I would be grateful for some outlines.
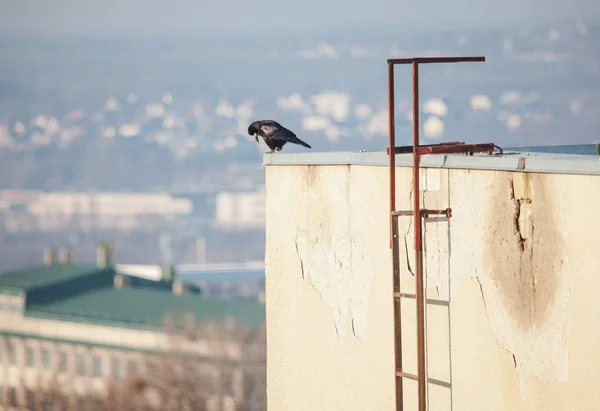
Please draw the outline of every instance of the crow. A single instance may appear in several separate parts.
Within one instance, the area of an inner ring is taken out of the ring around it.
[[[254,137],[258,144],[258,136],[261,136],[266,144],[271,150],[269,154],[277,151],[281,151],[282,147],[287,143],[298,144],[311,149],[311,146],[301,140],[291,131],[282,126],[275,121],[271,120],[254,121],[248,128],[248,134]]]

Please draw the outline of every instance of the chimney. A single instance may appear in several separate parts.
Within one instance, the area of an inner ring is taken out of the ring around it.
[[[107,268],[113,265],[112,258],[112,246],[108,243],[100,243],[97,247],[97,266],[101,268]]]
[[[50,265],[54,264],[56,259],[55,256],[55,252],[53,249],[49,248],[48,248],[44,250],[44,265]]]
[[[66,248],[61,248],[60,253],[60,262],[64,264],[67,264],[72,262],[72,258],[70,250]]]
[[[130,278],[121,274],[118,274],[114,276],[114,278],[113,282],[115,288],[119,289],[127,287],[130,285]]]

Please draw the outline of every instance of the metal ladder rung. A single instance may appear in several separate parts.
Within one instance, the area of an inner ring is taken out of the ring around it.
[[[403,293],[399,291],[394,291],[393,293],[393,297],[397,299],[402,298],[416,299],[416,294],[407,293]]]
[[[404,298],[412,299],[416,299],[416,294],[408,293],[404,293],[397,291],[396,290],[393,294],[393,297],[397,299]]]
[[[414,212],[411,210],[407,210],[409,211],[394,211],[392,212],[392,216],[410,216],[414,215]]]
[[[396,373],[396,377],[399,378],[405,378],[410,379],[416,381],[418,381],[418,377],[417,375],[401,371],[402,370],[397,370]],[[451,388],[451,384],[447,382],[432,378],[428,377],[427,380],[428,383],[442,387],[449,388]]]
[[[430,215],[444,215],[449,218],[452,217],[452,210],[450,207],[445,209],[436,210],[428,209],[421,209],[420,212],[422,217],[426,217]],[[398,211],[394,211],[391,213],[393,217],[404,216],[413,216],[415,211],[409,210],[400,210]]]
[[[412,299],[416,299],[416,294],[409,293],[405,293],[397,292],[397,291],[393,293],[393,298],[397,301],[398,301],[402,298]],[[429,299],[429,298],[425,300],[428,305],[446,306],[447,308],[450,304],[450,302],[445,300],[435,299]]]
[[[396,372],[396,376],[400,378],[407,378],[413,380],[418,381],[418,376],[414,374],[404,372],[400,370],[397,370]]]

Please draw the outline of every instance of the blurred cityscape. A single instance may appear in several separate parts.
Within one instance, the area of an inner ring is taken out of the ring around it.
[[[264,232],[264,178],[261,162],[266,146],[256,144],[247,133],[247,125],[256,118],[274,118],[298,133],[316,150],[379,150],[386,145],[387,121],[385,59],[392,56],[433,55],[486,55],[486,64],[428,66],[421,75],[422,127],[426,140],[493,141],[501,146],[598,142],[596,128],[600,107],[600,27],[580,19],[556,25],[515,30],[405,32],[385,28],[378,31],[350,30],[259,41],[252,39],[220,40],[193,39],[45,40],[4,39],[0,43],[0,256],[6,269],[23,267],[37,260],[46,246],[69,246],[83,259],[93,258],[95,244],[102,239],[115,242],[118,263],[145,264],[198,263],[197,238],[206,240],[206,261],[212,263],[262,260]],[[399,144],[410,142],[410,71],[403,82],[399,68],[397,122]],[[303,147],[286,147],[286,151],[302,151]]]
[[[0,44],[0,217],[1,257],[9,269],[33,262],[47,245],[74,247],[80,256],[90,256],[99,237],[116,241],[116,259],[122,263],[174,263],[197,262],[196,239],[199,234],[206,239],[208,262],[237,262],[263,259],[264,179],[261,163],[265,145],[257,145],[247,133],[247,125],[256,118],[275,118],[302,136],[317,151],[334,150],[383,149],[387,130],[385,59],[391,56],[465,54],[486,55],[487,63],[426,68],[422,72],[423,135],[429,140],[493,141],[500,145],[587,143],[599,141],[595,128],[600,110],[600,28],[579,20],[560,25],[520,30],[429,32],[408,35],[400,31],[326,33],[283,40],[157,40],[3,40]],[[405,81],[397,80],[398,139],[408,143],[410,136],[410,83],[408,70]],[[287,152],[303,149],[286,146]]]
[[[81,263],[67,249],[57,253],[50,249],[44,251],[42,263],[0,275],[0,362],[3,371],[0,375],[0,409],[53,410],[102,410],[106,409],[125,410],[265,410],[265,359],[264,304],[254,299],[227,298],[211,296],[207,289],[189,283],[172,267],[137,266],[114,264],[112,245],[105,243],[97,245],[97,264]]]

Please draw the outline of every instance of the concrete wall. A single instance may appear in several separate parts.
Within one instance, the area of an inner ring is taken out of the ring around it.
[[[598,297],[600,290],[600,260],[597,255],[600,242],[600,176],[572,175],[428,168],[421,170],[424,208],[453,208],[453,217],[425,219],[425,266],[427,297],[427,365],[429,373],[429,410],[567,410],[590,410],[600,404],[600,337]],[[269,411],[320,410],[394,410],[393,318],[391,252],[389,245],[388,176],[386,167],[349,165],[277,166],[267,166],[266,289]],[[410,294],[415,292],[412,217],[399,217],[401,292]],[[402,300],[404,371],[416,373],[416,341],[415,300],[407,297]],[[397,209],[412,210],[412,169],[397,167]],[[416,409],[416,381],[405,380],[405,409]]]

